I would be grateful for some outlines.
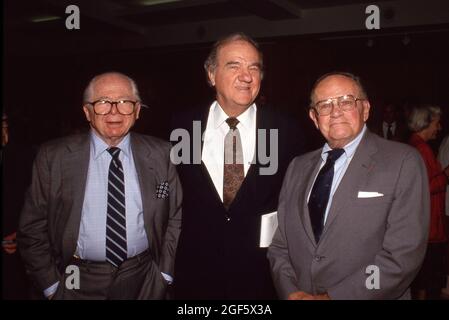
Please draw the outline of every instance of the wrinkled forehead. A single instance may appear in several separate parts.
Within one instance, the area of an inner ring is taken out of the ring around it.
[[[244,40],[238,39],[240,40],[233,40],[225,43],[220,46],[217,51],[217,63],[220,59],[231,58],[237,58],[239,57],[250,58],[255,61],[250,62],[261,63],[261,56],[257,48],[251,43]]]
[[[108,75],[99,78],[93,83],[92,88],[92,93],[94,97],[122,96],[125,97],[134,97],[132,86],[131,82],[127,79],[121,76],[117,75]]]
[[[314,98],[320,100],[337,97],[344,95],[353,95],[356,97],[358,97],[360,93],[360,89],[355,81],[347,77],[340,75],[333,75],[323,79],[323,80],[318,83],[314,91]]]

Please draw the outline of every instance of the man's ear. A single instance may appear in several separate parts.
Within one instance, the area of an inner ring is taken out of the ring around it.
[[[369,118],[370,104],[368,100],[364,100],[362,101],[363,107],[363,117],[365,123],[368,119]]]
[[[91,122],[90,113],[90,112],[87,106],[85,104],[83,107],[83,110],[85,114],[86,118],[88,122]]]
[[[208,71],[208,75],[209,81],[212,86],[215,86],[215,70],[213,70],[209,69]]]
[[[309,116],[314,123],[317,129],[319,129],[318,121],[316,111],[312,108],[310,108],[309,111]]]
[[[136,109],[135,114],[135,118],[136,120],[139,119],[139,118],[141,107],[140,103],[138,103]]]

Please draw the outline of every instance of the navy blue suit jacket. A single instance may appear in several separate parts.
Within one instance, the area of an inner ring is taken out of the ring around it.
[[[256,164],[251,165],[242,185],[228,211],[224,207],[204,164],[178,164],[178,171],[184,192],[182,228],[175,261],[175,272],[174,291],[176,299],[276,299],[275,292],[270,274],[266,248],[259,248],[261,216],[277,210],[278,198],[285,172],[290,161],[303,152],[304,139],[296,121],[283,116],[273,110],[258,107],[256,118],[257,129],[278,129],[279,153],[278,171],[273,175],[259,175],[259,168],[263,167],[258,158]],[[173,128],[185,128],[192,135],[192,120],[201,121],[202,134],[205,130],[209,109],[188,111],[176,116],[173,122]],[[271,150],[268,145],[265,150]]]

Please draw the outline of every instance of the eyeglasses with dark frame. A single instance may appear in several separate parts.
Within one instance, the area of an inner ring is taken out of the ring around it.
[[[343,111],[349,111],[353,110],[356,106],[356,102],[366,100],[362,98],[356,98],[352,95],[345,95],[337,97],[319,101],[312,108],[321,116],[326,116],[331,114],[334,105],[334,101],[336,101],[339,108]]]
[[[110,101],[106,99],[101,99],[91,102],[85,102],[93,106],[94,113],[98,115],[105,115],[109,114],[112,110],[112,106],[115,105],[118,113],[122,115],[130,115],[134,113],[136,104],[140,102],[138,101],[126,100]]]

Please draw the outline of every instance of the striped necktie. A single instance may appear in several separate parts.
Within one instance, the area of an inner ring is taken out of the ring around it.
[[[112,158],[109,166],[108,183],[107,211],[106,228],[106,260],[117,267],[125,260],[127,259],[126,224],[125,195],[124,174],[122,164],[119,158],[120,149],[116,147],[112,147],[106,150],[111,154]]]

